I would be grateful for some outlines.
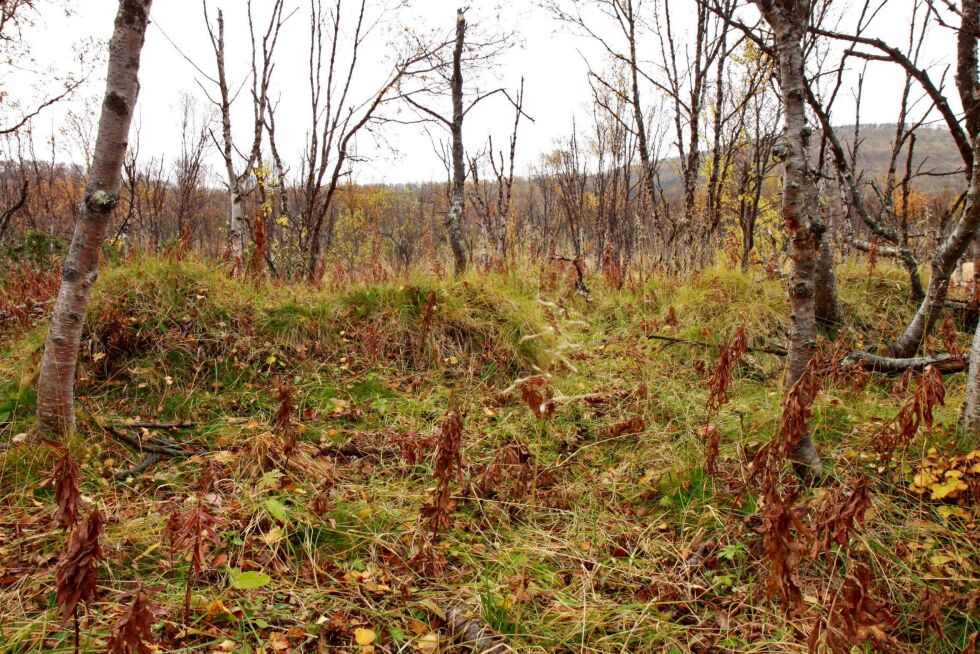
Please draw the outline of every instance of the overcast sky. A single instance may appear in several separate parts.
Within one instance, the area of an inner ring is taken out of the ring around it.
[[[522,124],[518,149],[519,173],[553,147],[555,140],[571,132],[573,118],[587,122],[591,110],[585,59],[601,69],[601,53],[593,43],[555,21],[533,1],[470,0],[469,21],[485,30],[515,32],[517,43],[500,58],[497,72],[477,82],[484,89],[502,86],[512,89],[525,77],[525,109],[535,122]],[[209,84],[194,66],[213,76],[215,67],[200,0],[156,0],[142,60],[141,87],[136,123],[140,130],[140,157],[172,156],[179,150],[180,118],[177,110],[180,93],[196,95],[202,111],[209,106],[199,82],[210,90]],[[280,151],[296,167],[310,124],[308,72],[309,46],[309,0],[286,0],[287,11],[297,10],[283,29],[271,94],[278,99],[277,126]],[[446,178],[428,135],[417,127],[387,125],[379,134],[380,146],[370,137],[360,138],[357,150],[371,160],[357,165],[358,180],[400,182]],[[28,34],[38,69],[49,65],[64,68],[77,41],[91,37],[108,40],[117,6],[115,0],[87,0],[73,3],[74,16],[66,19],[62,12],[47,11]],[[365,47],[357,78],[360,92],[370,91],[390,70],[390,42],[406,24],[417,30],[439,29],[448,34],[454,24],[456,4],[442,0],[414,0],[410,8],[389,16]],[[873,62],[866,82],[862,121],[878,123],[894,121],[903,78],[896,66]],[[228,75],[235,87],[247,78],[248,34],[245,19],[245,0],[210,0],[212,11],[219,6],[225,8]],[[500,96],[488,100],[466,118],[465,139],[468,151],[478,150],[492,132],[496,143],[504,144],[511,128],[514,112]],[[101,98],[104,67],[100,67],[77,100],[47,111],[34,122],[37,140],[65,126],[67,111],[83,112],[85,97],[96,109]],[[872,31],[900,45],[907,37],[912,0],[889,0]],[[935,64],[935,76],[954,59],[954,46],[952,34],[936,27],[924,50],[923,60]],[[247,92],[241,93],[235,106],[235,134],[247,142],[251,107]],[[33,90],[26,80],[11,77],[4,82],[12,96],[27,97]],[[853,121],[853,103],[847,95],[840,102],[834,118],[839,124]],[[670,3],[671,11],[681,23],[693,6],[693,0],[656,0]],[[257,23],[263,22],[272,0],[254,0]],[[653,59],[656,43],[651,35],[641,46],[640,57]],[[437,139],[446,135],[435,125],[430,131]],[[378,17],[381,0],[368,3]],[[80,157],[66,151],[59,158]]]

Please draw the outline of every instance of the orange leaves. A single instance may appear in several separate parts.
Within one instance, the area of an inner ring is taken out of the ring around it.
[[[96,591],[97,573],[96,565],[103,557],[99,541],[103,531],[103,519],[98,509],[94,509],[89,515],[76,525],[59,557],[56,571],[57,593],[57,606],[59,614],[66,619],[75,615],[80,601],[89,601]]]

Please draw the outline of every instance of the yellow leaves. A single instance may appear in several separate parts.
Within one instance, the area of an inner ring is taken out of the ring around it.
[[[931,483],[926,487],[931,491],[933,500],[941,500],[951,496],[954,497],[961,491],[967,490],[969,486],[959,478],[963,475],[959,471],[954,470],[945,472],[945,478],[940,482]]]
[[[423,654],[433,654],[439,650],[439,635],[433,632],[430,632],[423,635],[416,644],[416,649]]]
[[[373,643],[376,641],[376,634],[373,629],[357,627],[354,631],[354,637],[355,641],[361,648],[361,652],[369,653],[374,651]]]
[[[930,500],[963,503],[971,499],[970,484],[980,482],[980,450],[975,450],[966,454],[943,456],[933,448],[929,450],[924,459],[920,462],[918,470],[911,479],[910,490],[920,494],[929,493]]]

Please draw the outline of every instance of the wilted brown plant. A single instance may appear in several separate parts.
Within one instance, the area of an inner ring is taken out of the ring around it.
[[[844,487],[836,487],[825,495],[817,509],[813,521],[813,530],[816,536],[812,544],[811,555],[815,557],[828,550],[835,544],[842,548],[847,548],[851,534],[863,524],[866,511],[872,504],[866,476],[861,476],[855,483],[850,493],[844,496]]]
[[[66,447],[59,443],[48,440],[48,444],[62,452],[62,456],[54,466],[53,475],[55,486],[56,511],[55,518],[65,530],[70,530],[76,523],[78,519],[80,495],[79,486],[79,469],[70,452]]]
[[[103,532],[103,519],[97,507],[79,523],[71,533],[59,557],[56,569],[57,596],[56,600],[58,612],[64,619],[73,618],[75,634],[75,653],[79,652],[79,639],[78,606],[80,602],[91,600],[96,591],[98,562],[103,559],[99,539]]]
[[[121,615],[112,628],[106,648],[106,654],[152,654],[160,650],[153,645],[152,628],[155,618],[152,604],[141,587],[133,596],[133,600]]]
[[[201,499],[197,498],[193,506],[183,512],[173,511],[165,528],[165,536],[170,542],[172,554],[179,554],[190,557],[190,570],[186,578],[184,604],[184,621],[186,625],[189,620],[192,579],[203,570],[205,563],[205,544],[220,542],[214,528],[220,521],[210,511]]]
[[[941,373],[935,366],[928,366],[918,377],[918,383],[912,395],[906,399],[894,418],[882,428],[874,442],[875,449],[883,460],[887,460],[897,448],[906,446],[915,436],[923,423],[930,431],[933,426],[933,408],[945,405],[945,388]]]
[[[450,491],[450,481],[460,478],[462,468],[460,452],[462,443],[463,421],[457,409],[451,409],[440,426],[433,474],[437,485],[430,503],[423,507],[422,512],[427,519],[431,533],[439,533],[448,529],[451,524],[452,501]]]

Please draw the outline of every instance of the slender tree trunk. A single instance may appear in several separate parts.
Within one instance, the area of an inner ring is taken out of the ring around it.
[[[42,431],[61,435],[68,432],[74,427],[73,398],[77,359],[84,318],[98,270],[101,246],[105,236],[110,216],[118,198],[121,169],[126,151],[130,125],[139,90],[138,71],[152,0],[121,0],[110,45],[105,93],[92,165],[70,248],[62,267],[62,281],[52,316],[40,370],[37,392],[38,424]]]
[[[789,255],[792,263],[789,286],[791,309],[791,335],[783,382],[784,395],[788,393],[802,376],[814,353],[816,342],[815,282],[821,235],[815,227],[808,201],[807,185],[812,183],[807,158],[807,134],[804,87],[804,63],[802,40],[809,18],[808,3],[795,0],[755,0],[761,13],[774,32],[779,66],[779,79],[785,118],[785,150],[783,154],[782,215],[791,238]],[[793,459],[809,476],[820,476],[822,463],[809,434],[805,433],[794,448]]]
[[[978,321],[977,329],[972,343],[971,360],[969,368],[964,398],[957,428],[958,435],[965,445],[972,449],[980,446],[980,321]]]
[[[827,333],[834,334],[842,322],[842,314],[838,297],[835,274],[833,269],[834,259],[828,239],[824,233],[820,240],[815,282],[815,315],[819,325],[823,327]]]
[[[229,211],[228,256],[231,260],[233,272],[237,274],[240,270],[244,256],[243,215],[242,200],[239,179],[234,167],[231,118],[231,99],[225,71],[225,45],[223,11],[219,9],[217,15],[218,34],[215,44],[215,51],[220,97],[220,104],[222,127],[222,155],[224,159],[229,193]]]
[[[963,213],[955,228],[933,257],[928,287],[918,310],[912,321],[888,350],[893,357],[910,357],[919,350],[940,316],[947,296],[950,278],[959,260],[971,245],[980,226],[980,159],[980,98],[978,92],[978,52],[977,43],[980,15],[978,11],[978,0],[962,0],[960,10],[961,24],[957,34],[957,58],[956,83],[963,108],[967,132],[972,140],[972,155],[967,162],[971,164],[968,194]]]
[[[464,153],[462,132],[464,115],[463,98],[462,58],[466,28],[464,12],[460,8],[457,12],[456,38],[453,56],[453,71],[451,81],[451,90],[453,110],[453,117],[451,125],[453,178],[450,202],[450,209],[445,222],[454,259],[455,274],[459,275],[466,271],[467,263],[467,254],[464,247],[462,226],[465,202],[465,176]]]
[[[920,348],[940,317],[947,295],[951,275],[964,252],[970,247],[980,226],[980,164],[980,138],[975,137],[973,147],[975,163],[962,216],[953,231],[934,255],[931,265],[931,273],[925,296],[916,314],[904,331],[889,348],[889,354],[894,357],[901,358],[913,356]]]

